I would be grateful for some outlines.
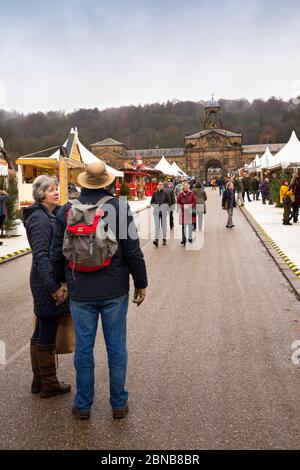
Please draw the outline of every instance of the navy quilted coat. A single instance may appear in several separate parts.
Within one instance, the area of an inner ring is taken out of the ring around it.
[[[49,212],[46,207],[41,204],[34,204],[24,209],[24,223],[26,230],[29,243],[32,250],[32,264],[30,276],[30,285],[34,302],[34,312],[37,317],[44,318],[55,317],[65,312],[65,306],[57,306],[51,294],[55,292],[60,286],[56,280],[50,262],[49,254],[55,219],[55,215]]]

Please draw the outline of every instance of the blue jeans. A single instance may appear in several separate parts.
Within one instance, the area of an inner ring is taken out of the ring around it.
[[[127,365],[126,330],[126,325],[129,295],[127,294],[118,298],[87,302],[70,301],[71,311],[73,319],[76,339],[76,349],[74,359],[74,363],[76,371],[76,384],[77,390],[74,399],[74,405],[82,411],[89,410],[93,402],[94,392],[94,357],[93,352],[98,325],[99,315],[101,315],[102,326],[108,358],[110,386],[110,403],[113,409],[125,407],[128,397],[128,393],[125,388]]]

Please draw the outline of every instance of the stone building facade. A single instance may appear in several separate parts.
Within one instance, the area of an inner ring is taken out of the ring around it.
[[[251,145],[243,146],[242,139],[242,135],[226,130],[222,129],[221,112],[221,107],[216,101],[212,101],[205,106],[205,112],[204,129],[193,135],[184,137],[184,147],[180,148],[162,148],[129,150],[124,144],[113,139],[109,138],[91,145],[91,151],[98,157],[109,165],[119,169],[124,168],[126,163],[132,164],[137,158],[141,158],[146,166],[155,166],[164,155],[171,165],[174,161],[188,174],[192,176],[199,176],[206,179],[209,170],[212,168],[219,168],[222,173],[229,173],[251,162],[257,155],[262,156],[268,145]],[[282,148],[284,144],[270,144],[269,146],[272,153],[275,154]]]

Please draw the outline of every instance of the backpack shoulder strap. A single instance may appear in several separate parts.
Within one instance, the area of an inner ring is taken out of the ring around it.
[[[112,199],[115,199],[115,197],[113,196],[106,195],[108,196],[105,196],[98,201],[96,205],[101,206],[105,204]]]
[[[72,205],[77,205],[82,204],[78,199],[74,199],[68,202]]]

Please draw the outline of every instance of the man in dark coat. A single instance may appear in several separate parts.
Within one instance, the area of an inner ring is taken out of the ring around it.
[[[248,201],[251,202],[252,202],[250,197],[250,193],[251,183],[249,175],[245,175],[242,180],[243,190],[243,202],[245,199],[245,194],[247,194]]]
[[[0,190],[0,235],[2,235],[3,228],[7,215],[7,210],[5,202],[9,199],[9,197],[8,193],[4,190]],[[3,245],[3,243],[4,242],[0,241],[0,245]]]
[[[174,222],[173,211],[175,207],[175,203],[176,203],[174,191],[173,187],[173,183],[164,182],[163,184],[163,188],[164,192],[166,192],[168,196],[169,216],[170,231],[171,230],[173,230],[174,226]]]
[[[128,411],[128,393],[125,387],[127,366],[126,329],[126,324],[129,296],[129,274],[133,277],[135,289],[133,302],[139,306],[145,299],[147,283],[147,276],[143,254],[140,247],[138,235],[128,203],[124,203],[113,197],[107,198],[110,194],[105,188],[114,181],[114,176],[107,172],[105,165],[100,161],[86,165],[86,170],[77,177],[82,190],[78,201],[82,204],[96,205],[106,196],[106,203],[101,208],[107,221],[108,228],[114,232],[118,242],[118,248],[109,266],[93,272],[86,272],[72,271],[62,253],[64,234],[66,227],[67,214],[70,204],[63,206],[57,214],[51,248],[51,259],[54,271],[59,280],[67,280],[72,315],[75,329],[76,341],[75,363],[77,391],[75,395],[72,411],[79,419],[88,419],[93,401],[94,391],[94,358],[93,353],[99,317],[101,316],[102,325],[108,357],[110,384],[110,402],[113,412],[113,417],[117,419],[123,419]]]
[[[169,203],[170,201],[169,196],[163,189],[163,182],[159,182],[157,186],[157,191],[153,193],[151,200],[151,204],[153,208],[153,213],[155,228],[155,239],[153,242],[154,246],[158,247],[159,243],[160,226],[162,227],[163,237],[163,245],[166,245],[167,231],[167,216],[169,209]]]
[[[260,182],[258,178],[259,177],[254,177],[251,183],[253,194],[253,199],[257,201],[259,201],[259,194]]]
[[[292,212],[292,214],[293,222],[297,224],[299,216],[300,196],[300,170],[298,170],[298,172],[294,174],[294,175],[293,179],[291,183],[291,188],[293,192],[295,200],[294,201],[292,205],[293,214]]]

